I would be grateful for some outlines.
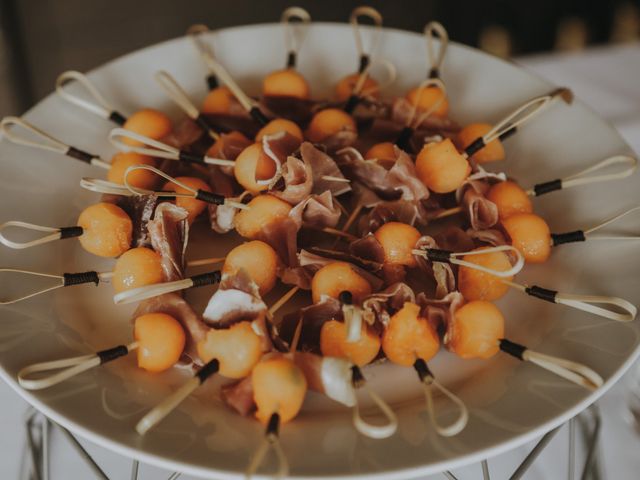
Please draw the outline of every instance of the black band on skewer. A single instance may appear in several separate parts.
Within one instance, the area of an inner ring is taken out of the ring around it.
[[[74,158],[87,163],[90,163],[93,158],[97,158],[95,156],[89,153],[71,146],[67,149],[66,155],[72,158]]]
[[[548,193],[562,189],[562,179],[556,179],[554,180],[534,185],[533,189],[536,197],[544,194]]]
[[[519,344],[510,341],[506,339],[501,339],[499,342],[499,348],[504,352],[520,360],[523,360],[523,355],[527,348]]]
[[[189,162],[194,163],[204,163],[204,161],[205,155],[201,154],[197,154],[180,150],[178,153],[178,159],[181,161]]]
[[[195,373],[195,377],[199,378],[200,385],[208,378],[219,371],[219,361],[214,358],[204,365],[199,371]]]
[[[220,282],[221,278],[221,271],[215,271],[214,272],[210,272],[202,274],[196,275],[190,278],[192,281],[194,287],[198,287],[202,286],[211,285]]]
[[[194,121],[203,131],[208,132],[212,131],[213,129],[206,117],[201,113],[194,119]]]
[[[555,246],[567,243],[581,242],[586,240],[586,236],[582,230],[574,231],[556,234],[557,233],[551,233],[551,237],[553,246]]]
[[[211,192],[206,191],[201,189],[198,189],[195,196],[196,199],[201,200],[214,205],[223,205],[225,202],[225,197],[221,195]]]
[[[428,249],[424,249],[427,256],[427,259],[433,262],[450,263],[452,251],[430,248]]]
[[[266,116],[259,108],[254,106],[250,109],[249,113],[252,118],[259,124],[264,127],[269,121],[269,120]]]
[[[99,284],[100,280],[98,273],[95,271],[86,271],[88,272],[68,273],[63,273],[63,287],[89,283],[93,283],[97,286]]]
[[[265,433],[268,436],[278,436],[279,433],[280,417],[278,413],[273,413],[269,419]]]
[[[440,78],[440,73],[438,68],[437,67],[433,67],[429,70],[428,77],[430,79],[436,79]]]
[[[410,126],[405,126],[401,131],[398,136],[394,144],[404,151],[409,152],[411,148],[410,141],[412,137],[414,132],[413,128],[409,127]]]
[[[122,126],[126,123],[127,119],[125,116],[120,113],[116,111],[112,111],[109,116],[109,120],[115,123],[120,126]]]
[[[547,289],[535,285],[533,286],[525,288],[525,293],[529,295],[552,303],[556,303],[556,296],[558,292],[553,290]]]
[[[498,140],[499,139],[502,141],[508,138],[517,132],[517,128],[518,127],[514,126],[508,129],[498,136]]]
[[[212,90],[218,87],[219,83],[217,78],[215,74],[211,74],[206,77],[206,82],[209,89],[210,90]]]
[[[470,157],[486,146],[484,139],[481,137],[474,141],[468,146],[465,148],[464,153],[465,153]]]
[[[101,351],[100,351],[95,354],[99,357],[101,365],[109,362],[126,355],[130,352],[129,351],[126,345],[120,345],[115,347]]]
[[[81,236],[83,233],[83,228],[79,226],[72,226],[70,227],[61,227],[59,230],[60,235],[60,239],[63,239],[77,237]]]
[[[361,97],[357,95],[353,94],[348,98],[348,99],[345,105],[344,110],[347,114],[352,114],[355,109],[360,102],[361,101]]]
[[[288,52],[286,64],[287,69],[288,68],[295,68],[296,66],[297,57],[296,52],[292,50]]]
[[[417,373],[421,381],[423,381],[427,378],[433,378],[433,374],[428,367],[427,363],[421,358],[417,358],[413,365],[413,366]]]
[[[344,290],[346,291],[342,291],[339,295],[338,298],[340,302],[346,305],[352,305],[353,301],[353,296],[351,292],[347,290]]]
[[[364,375],[363,375],[361,370],[360,369],[357,365],[353,365],[351,368],[352,375],[351,380],[352,384],[354,388],[359,388],[365,381]]]
[[[369,65],[370,63],[370,57],[366,54],[364,54],[360,56],[359,62],[358,73],[362,74]]]

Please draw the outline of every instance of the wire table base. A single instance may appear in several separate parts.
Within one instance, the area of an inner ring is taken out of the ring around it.
[[[593,405],[564,424],[548,432],[542,437],[508,478],[510,480],[520,480],[545,448],[551,443],[558,432],[565,427],[568,431],[569,453],[566,466],[567,470],[566,476],[567,480],[598,480],[602,478],[598,460],[598,444],[601,428],[601,417],[597,406]],[[30,409],[25,417],[27,465],[21,478],[31,480],[55,480],[50,475],[50,456],[51,428],[57,428],[63,435],[90,469],[96,479],[111,480],[72,433],[63,427],[53,422],[34,409]],[[586,452],[585,461],[579,470],[579,477],[576,476],[576,432],[579,428]],[[134,459],[132,462],[130,480],[144,480],[144,466]],[[485,459],[480,464],[483,480],[491,480],[489,460]],[[451,471],[445,471],[441,474],[449,480],[459,480]],[[176,480],[181,476],[181,472],[173,472],[165,480]],[[554,478],[561,478],[562,474],[558,471]]]

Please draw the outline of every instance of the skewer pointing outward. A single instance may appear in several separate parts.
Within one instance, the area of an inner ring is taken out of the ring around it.
[[[295,68],[297,63],[297,55],[306,37],[307,29],[311,20],[310,14],[302,8],[293,6],[284,10],[281,16],[281,21],[284,27],[285,39],[285,43],[287,51],[287,55],[286,68]]]
[[[288,462],[279,440],[279,435],[280,417],[278,413],[273,413],[270,418],[267,424],[264,437],[258,448],[253,455],[245,473],[245,478],[248,479],[255,473],[262,463],[269,449],[272,448],[276,454],[278,462],[278,470],[271,478],[286,478],[289,473],[289,469]]]
[[[424,30],[429,64],[430,66],[428,77],[431,79],[439,79],[441,76],[442,66],[446,53],[449,41],[448,33],[442,24],[436,21],[431,21],[425,25]],[[436,55],[434,44],[434,35],[439,39],[439,49]]]
[[[446,99],[446,88],[444,83],[439,78],[435,77],[424,80],[417,88],[415,100],[412,104],[412,109],[404,128],[400,132],[394,143],[401,149],[409,152],[411,148],[410,141],[416,129],[428,118],[439,109]],[[429,108],[417,115],[419,109],[420,101],[427,88],[432,88],[434,87],[440,89],[443,94]]]
[[[160,71],[156,73],[155,78],[167,95],[172,100],[205,132],[214,140],[219,140],[220,137],[213,127],[204,115],[202,115],[190,99],[184,90],[170,74],[165,71]]]
[[[62,239],[77,237],[81,236],[84,232],[83,228],[79,226],[61,227],[52,227],[37,225],[20,221],[8,221],[0,225],[0,231],[10,227],[15,227],[23,229],[50,233],[48,235],[31,241],[19,242],[13,241],[7,238],[4,234],[0,233],[0,243],[12,249],[24,249]]]
[[[2,119],[0,123],[0,130],[4,138],[15,144],[52,152],[59,153],[84,162],[93,165],[106,169],[110,169],[110,164],[101,159],[98,155],[95,155],[66,144],[24,120],[17,117],[10,116]],[[9,127],[18,126],[31,133],[33,140],[17,134]]]
[[[138,153],[144,155],[172,160],[223,166],[234,166],[235,162],[228,160],[212,158],[204,154],[197,154],[178,149],[172,146],[128,130],[121,128],[115,128],[110,132],[109,137],[112,144],[121,151],[126,151]],[[130,139],[143,144],[141,145],[131,145],[125,142],[121,139]]]
[[[210,72],[206,79],[208,87],[211,91],[219,86],[217,77],[215,71],[211,69],[204,59],[207,57],[214,58],[214,55],[212,47],[202,39],[202,35],[210,33],[209,28],[205,25],[199,23],[188,28],[187,35],[191,40],[202,59],[204,64],[207,66]]]
[[[104,98],[100,92],[90,81],[85,75],[77,71],[66,71],[58,76],[56,83],[56,91],[59,96],[70,103],[79,107],[101,118],[109,120],[120,126],[124,125],[127,120],[125,116],[120,113]],[[68,91],[63,87],[72,82],[79,82],[95,101],[87,100]]]
[[[360,389],[364,389],[368,395],[374,402],[378,408],[383,414],[387,421],[387,423],[380,425],[374,425],[365,421],[361,416],[359,404],[357,398],[354,393],[353,416],[353,423],[356,429],[361,433],[371,438],[379,439],[388,438],[396,432],[398,424],[396,415],[388,404],[376,393],[367,386],[365,378],[358,366],[354,365],[351,368],[351,382],[354,390]]]

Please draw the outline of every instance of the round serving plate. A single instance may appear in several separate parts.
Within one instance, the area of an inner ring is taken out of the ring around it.
[[[391,403],[399,418],[398,433],[384,441],[364,438],[353,429],[349,409],[311,393],[300,415],[280,431],[293,477],[406,478],[442,471],[498,454],[529,441],[574,416],[606,391],[637,357],[640,327],[637,322],[622,324],[511,292],[498,303],[507,318],[507,337],[538,350],[585,363],[602,375],[606,385],[592,393],[538,368],[499,354],[488,361],[464,361],[443,350],[429,365],[439,380],[458,394],[471,410],[468,428],[453,438],[438,437],[428,425],[421,390],[414,371],[390,365],[371,366],[364,369],[372,387]],[[241,417],[222,405],[217,395],[220,380],[208,382],[153,431],[141,438],[133,429],[140,416],[184,380],[185,373],[177,370],[153,376],[136,368],[132,356],[84,374],[46,391],[26,392],[16,384],[16,372],[27,364],[91,351],[130,341],[132,307],[113,305],[110,285],[72,287],[0,309],[0,373],[34,407],[79,435],[129,457],[196,476],[221,478],[239,478],[264,431],[254,419]],[[570,106],[559,101],[506,142],[507,160],[491,169],[502,169],[526,186],[565,175],[611,155],[631,152],[616,131],[577,100]],[[103,171],[59,155],[17,146],[0,142],[0,222],[17,219],[50,226],[74,225],[80,211],[99,197],[78,187],[80,177],[103,176]],[[443,71],[450,97],[451,117],[462,124],[473,121],[494,122],[528,98],[549,92],[553,86],[516,66],[454,43],[449,48]],[[152,78],[160,68],[172,73],[195,100],[205,97],[204,67],[189,40],[179,38],[129,54],[89,73],[90,80],[125,114],[149,105],[167,111],[177,120],[181,117]],[[527,265],[518,280],[562,291],[620,296],[638,304],[640,260],[633,242],[588,242],[557,247],[545,265]],[[557,192],[534,200],[536,210],[557,233],[587,226],[640,202],[637,177],[621,181]],[[226,29],[210,35],[218,58],[250,93],[258,93],[262,76],[283,65],[286,57],[281,25],[271,24]],[[341,24],[313,24],[299,56],[299,68],[311,82],[314,97],[328,96],[334,83],[358,65],[351,28]],[[111,125],[50,95],[25,115],[26,119],[72,145],[109,157],[115,152],[106,137]],[[0,265],[53,273],[112,269],[114,262],[89,255],[72,239],[25,250],[0,249]],[[424,39],[418,34],[384,29],[379,54],[393,61],[400,75],[385,95],[401,94],[424,79],[427,72]],[[206,233],[205,224],[196,226],[188,257],[221,256],[237,238]],[[1,274],[3,296],[38,287],[32,279]],[[212,287],[186,294],[200,310]],[[441,397],[436,406],[444,417],[453,413]]]

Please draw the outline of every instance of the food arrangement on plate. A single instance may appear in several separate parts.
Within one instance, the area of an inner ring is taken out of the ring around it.
[[[25,390],[49,388],[85,371],[134,352],[139,367],[151,374],[181,367],[189,376],[182,386],[139,419],[135,429],[142,436],[169,415],[184,399],[214,374],[233,380],[219,391],[227,406],[242,415],[253,416],[265,426],[265,440],[248,461],[247,475],[257,471],[272,446],[279,461],[279,476],[288,473],[287,458],[278,440],[279,429],[298,415],[308,391],[315,391],[353,410],[353,425],[360,434],[379,440],[395,434],[398,424],[393,408],[366,382],[367,371],[383,361],[414,369],[424,392],[429,423],[438,435],[455,436],[467,425],[468,409],[455,392],[440,384],[428,364],[443,347],[464,359],[489,359],[501,351],[591,390],[603,385],[597,367],[537,352],[509,339],[500,309],[493,303],[511,290],[615,321],[634,321],[637,307],[621,297],[567,293],[513,281],[526,264],[543,264],[558,246],[574,242],[626,239],[595,233],[637,209],[632,208],[597,225],[570,232],[552,233],[544,219],[534,213],[533,198],[562,190],[626,178],[636,170],[636,159],[623,154],[606,158],[570,176],[524,188],[513,178],[484,169],[504,160],[509,138],[543,116],[546,109],[571,108],[572,93],[563,88],[524,101],[496,124],[478,123],[461,126],[448,116],[450,99],[440,74],[448,43],[446,29],[435,21],[425,25],[428,77],[404,96],[388,98],[382,92],[397,76],[393,63],[375,55],[383,18],[371,7],[356,8],[350,18],[359,55],[356,72],[337,81],[333,99],[312,99],[312,83],[295,68],[310,15],[294,6],[281,15],[286,44],[284,68],[265,75],[260,97],[249,97],[216,58],[201,25],[187,32],[210,74],[205,79],[211,91],[199,105],[166,70],[158,72],[154,78],[185,116],[178,124],[156,108],[145,108],[125,117],[82,73],[66,72],[59,77],[56,91],[71,104],[116,124],[107,136],[119,152],[110,161],[62,142],[24,120],[10,116],[1,122],[3,138],[17,144],[53,151],[106,170],[106,178],[78,178],[81,187],[102,194],[101,200],[83,210],[74,226],[54,227],[9,220],[0,226],[0,243],[17,250],[75,237],[86,252],[115,260],[112,271],[55,274],[3,269],[59,279],[55,286],[2,302],[13,303],[62,287],[111,281],[116,304],[136,303],[132,342],[88,355],[26,365],[17,378]],[[210,241],[235,232],[244,240],[222,257],[185,261],[193,223],[210,222]],[[189,303],[188,289],[217,285],[204,311],[196,311]],[[45,232],[45,237],[23,242],[12,240],[5,231],[18,228]],[[458,412],[453,420],[439,418],[433,395],[446,398]],[[356,392],[364,390],[380,414],[363,417]],[[282,315],[281,310],[293,297],[306,298],[307,306]],[[286,293],[269,305],[263,300],[278,284],[288,286]],[[367,48],[359,23],[365,16],[374,23]],[[188,268],[211,265],[216,270],[191,276]],[[66,89],[74,81],[86,89],[82,97]],[[384,70],[384,82],[374,79],[376,69]]]

